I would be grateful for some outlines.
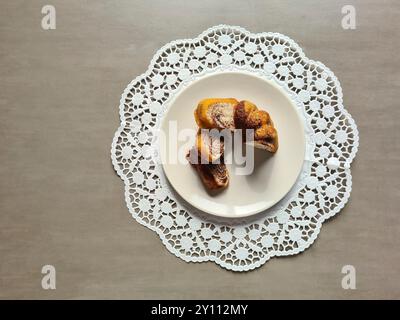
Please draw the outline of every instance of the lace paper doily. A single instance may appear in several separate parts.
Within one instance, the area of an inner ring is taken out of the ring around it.
[[[147,71],[132,81],[123,92],[119,105],[121,124],[113,139],[111,155],[114,168],[125,184],[125,199],[130,212],[138,222],[157,232],[165,246],[178,257],[188,262],[214,261],[222,267],[236,271],[247,271],[260,266],[274,256],[285,256],[300,253],[314,242],[324,221],[341,210],[350,197],[351,179],[350,165],[358,149],[358,131],[353,119],[343,106],[341,86],[335,75],[323,64],[306,58],[302,50],[292,39],[277,33],[267,33],[253,34],[240,27],[221,25],[208,29],[196,38],[174,41],[161,48],[154,56]],[[255,74],[274,81],[286,90],[301,111],[306,125],[307,150],[303,169],[295,185],[286,197],[273,207],[253,217],[239,221],[216,218],[200,212],[186,204],[174,191],[163,176],[162,167],[153,156],[158,149],[156,141],[152,134],[157,128],[171,100],[181,89],[205,74],[236,70]]]

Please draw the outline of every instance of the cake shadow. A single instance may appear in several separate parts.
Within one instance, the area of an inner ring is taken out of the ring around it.
[[[271,177],[273,172],[272,172],[271,168],[265,168],[265,166],[275,159],[273,159],[274,154],[258,148],[254,148],[254,167],[252,172],[245,177],[248,187],[250,187],[253,192],[262,193],[264,192],[265,186],[269,184],[267,183]],[[257,172],[262,171],[265,173],[262,176]]]

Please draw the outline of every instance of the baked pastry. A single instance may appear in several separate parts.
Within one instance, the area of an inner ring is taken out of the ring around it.
[[[189,161],[193,167],[197,170],[198,174],[206,188],[210,190],[223,189],[228,185],[229,181],[229,176],[228,171],[225,164],[222,158],[220,163],[215,163],[202,164],[198,161],[194,161],[193,164],[190,159],[192,158],[193,154],[198,155],[196,152],[192,153],[194,149],[191,149],[188,155]]]
[[[218,131],[213,130],[209,130],[199,129],[196,136],[195,145],[195,149],[199,154],[200,159],[202,163],[217,163],[223,154],[224,150],[224,141],[218,133]]]
[[[222,140],[218,137],[214,136],[207,130],[199,130],[197,134],[195,146],[190,150],[187,156],[189,162],[197,171],[203,183],[208,190],[213,190],[225,188],[228,184],[229,180],[229,175],[225,163],[224,164],[223,151],[224,145]]]
[[[266,150],[274,154],[278,149],[279,145],[278,140],[278,135],[271,118],[268,112],[263,110],[259,110],[254,104],[248,101],[240,101],[235,107],[234,120],[236,130],[237,129],[242,129],[244,134],[245,129],[254,129],[254,139],[252,142],[255,147]]]
[[[278,136],[272,120],[268,112],[258,109],[256,105],[248,101],[239,101],[233,98],[213,98],[201,100],[194,112],[195,120],[199,127],[196,139],[195,145],[189,152],[187,157],[191,165],[195,167],[200,177],[206,188],[212,190],[225,188],[229,182],[229,175],[224,160],[224,144],[220,134],[215,134],[209,129],[217,129],[217,133],[221,130],[226,129],[233,131],[237,129],[241,129],[243,134],[243,141],[246,141],[246,130],[250,129],[254,130],[254,135],[251,140],[254,147],[263,149],[275,154],[278,148]]]
[[[212,98],[210,99],[205,99],[200,101],[197,107],[194,112],[196,122],[200,128],[209,129],[224,129],[228,128],[234,130],[234,123],[233,119],[234,115],[234,110],[235,106],[240,102],[233,98]]]
[[[276,152],[278,148],[278,135],[271,118],[267,111],[257,109],[256,105],[248,101],[238,101],[232,98],[223,98],[221,99],[216,98],[212,99],[205,99],[200,102],[194,112],[196,122],[200,128],[209,129],[230,129],[228,130],[242,129],[245,135],[247,129],[254,129],[254,137],[252,141],[253,145],[258,148],[264,149],[272,153]]]

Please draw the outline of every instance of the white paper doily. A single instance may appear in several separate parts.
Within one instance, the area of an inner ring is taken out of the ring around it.
[[[125,199],[130,212],[138,222],[157,232],[165,246],[178,257],[188,262],[214,261],[222,267],[236,271],[247,271],[260,266],[274,256],[285,256],[300,253],[314,242],[324,221],[341,210],[350,197],[351,179],[350,165],[358,149],[358,132],[354,121],[343,106],[341,86],[335,75],[323,64],[306,58],[302,50],[292,39],[277,33],[265,33],[253,34],[240,27],[221,25],[208,29],[196,38],[174,41],[161,48],[154,56],[146,72],[132,81],[123,92],[119,108],[121,124],[114,136],[111,153],[114,168],[125,184]],[[253,73],[274,81],[287,91],[303,114],[306,125],[307,147],[304,167],[295,185],[286,197],[273,207],[251,218],[238,221],[215,218],[200,212],[186,204],[168,184],[163,175],[162,167],[153,156],[158,149],[154,133],[171,99],[185,86],[204,75],[227,70],[239,70]]]

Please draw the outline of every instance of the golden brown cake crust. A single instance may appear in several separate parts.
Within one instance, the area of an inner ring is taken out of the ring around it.
[[[194,112],[195,120],[200,129],[231,129],[229,130],[239,129],[243,130],[243,137],[245,139],[246,129],[254,129],[254,135],[252,142],[254,147],[263,149],[274,154],[278,149],[278,135],[271,118],[268,112],[258,109],[257,106],[249,101],[244,100],[239,102],[233,98],[213,98],[200,101]],[[216,152],[212,147],[212,145],[208,145],[198,132],[195,149],[191,150],[188,155],[189,161],[196,169],[204,185],[210,190],[221,189],[227,186],[229,181],[229,175],[225,164],[223,161],[223,151]],[[190,160],[196,150],[207,159],[213,161],[215,157],[221,159],[220,163],[201,163],[201,157],[196,161]]]
[[[245,108],[244,101],[240,101],[236,106],[235,108],[234,119],[235,127],[238,129],[245,129],[245,125],[248,114],[246,113]]]
[[[234,120],[236,129],[254,129],[254,144],[256,147],[264,149],[272,153],[276,152],[278,148],[278,136],[269,113],[263,110],[259,110],[254,104],[248,101],[240,101],[235,107]]]
[[[212,116],[212,110],[215,105],[222,105],[220,104],[227,105],[233,107],[238,103],[238,100],[231,98],[207,98],[209,99],[204,99],[199,102],[194,114],[197,125],[201,128],[208,129],[219,128],[215,120]]]
[[[260,143],[254,145],[258,147],[268,145],[267,151],[274,153],[278,150],[278,135],[268,111],[258,109],[256,105],[249,101],[243,100],[239,102],[233,98],[209,98],[200,101],[194,113],[196,122],[200,128],[209,129],[243,129],[254,129],[254,140]],[[234,108],[232,112],[224,112],[224,109]],[[233,119],[228,119],[229,117],[233,117]]]

